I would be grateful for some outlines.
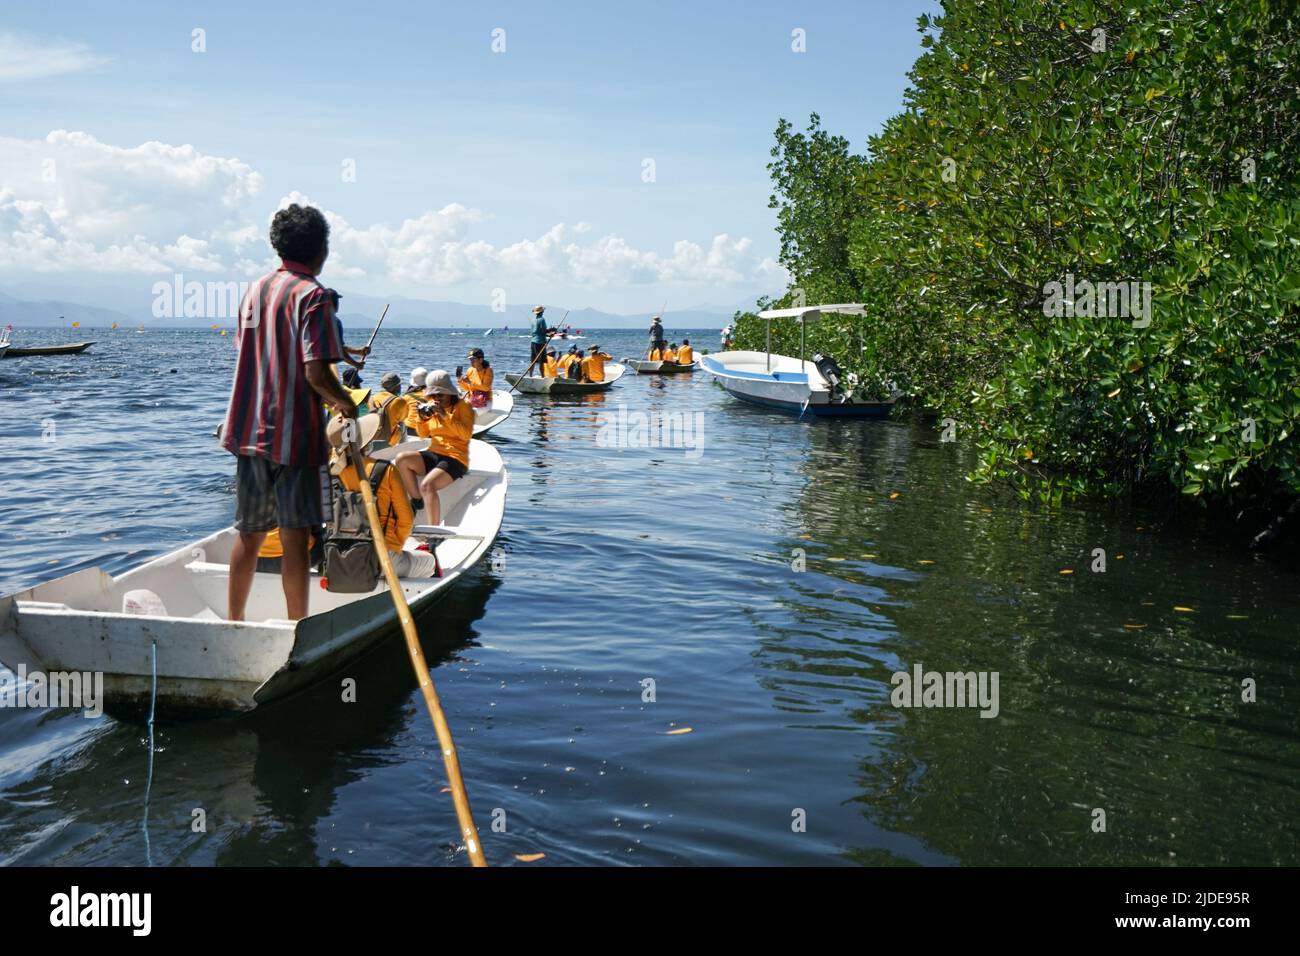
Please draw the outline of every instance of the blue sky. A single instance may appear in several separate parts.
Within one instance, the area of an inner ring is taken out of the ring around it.
[[[707,301],[725,305],[781,286],[766,164],[777,118],[803,123],[812,110],[858,146],[900,107],[906,72],[920,51],[914,20],[931,2],[822,2],[818,3],[689,3],[313,4],[307,17],[282,4],[59,3],[7,9],[0,26],[12,66],[1,70],[0,226],[21,249],[8,267],[26,275],[74,271],[110,282],[126,273],[257,271],[269,251],[239,231],[245,225],[264,235],[267,216],[289,195],[306,198],[340,218],[336,284],[365,292],[478,302],[502,286],[515,299],[544,298],[618,311],[648,311],[668,297],[683,307]],[[60,184],[32,178],[31,169],[47,153],[55,158]],[[193,155],[130,152],[148,142],[193,147]],[[54,129],[87,134],[85,139],[41,144]],[[40,202],[49,222],[26,207],[4,208],[6,189],[11,203]],[[807,53],[792,53],[791,31],[806,30]],[[193,29],[205,30],[206,53],[191,51]],[[492,30],[504,29],[505,53],[492,53]],[[346,160],[355,161],[355,181],[343,181]],[[654,162],[654,182],[642,181],[646,159]]]

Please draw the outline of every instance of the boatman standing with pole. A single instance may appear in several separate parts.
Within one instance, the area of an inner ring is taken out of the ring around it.
[[[233,621],[243,620],[259,550],[268,530],[278,527],[283,549],[281,573],[288,620],[304,618],[308,610],[308,529],[324,524],[330,493],[324,402],[343,417],[356,418],[357,408],[331,368],[345,356],[334,318],[334,298],[317,279],[328,255],[328,224],[319,210],[294,204],[274,214],[269,241],[283,262],[277,270],[252,283],[241,304],[235,343],[239,354],[221,444],[236,457],[236,538],[230,561],[227,616]]]
[[[545,360],[545,352],[547,348],[550,331],[547,327],[544,317],[544,306],[539,305],[532,310],[534,315],[531,338],[531,360],[529,368],[537,366],[541,375],[540,369]]]
[[[660,315],[653,315],[651,325],[649,331],[649,340],[648,353],[657,349],[661,351],[666,343],[665,337]]]

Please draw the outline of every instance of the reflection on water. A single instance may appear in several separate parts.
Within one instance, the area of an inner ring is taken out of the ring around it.
[[[556,398],[516,394],[515,414],[491,433],[511,472],[500,562],[462,582],[420,622],[490,861],[544,851],[546,864],[1296,864],[1300,747],[1296,569],[1247,557],[1200,531],[1156,530],[1142,514],[1112,507],[1037,509],[966,482],[970,451],[913,422],[809,422],[737,403],[703,375],[628,375],[606,393]],[[464,864],[437,745],[397,636],[347,669],[359,684],[356,704],[343,704],[336,679],[250,715],[160,726],[150,813],[153,860],[163,864]],[[230,342],[187,331],[105,339],[82,358],[0,363],[0,455],[26,462],[47,418],[55,420],[58,469],[3,471],[0,592],[95,563],[114,573],[229,522],[233,468],[209,436],[224,407]],[[147,753],[142,724],[0,709],[0,861],[143,864],[142,805]],[[983,720],[976,709],[896,709],[890,701],[891,675],[920,663],[926,670],[999,672],[999,717]],[[675,447],[600,447],[602,416],[621,410],[701,415],[700,456]],[[384,331],[367,378],[415,366],[454,368],[464,350],[450,333]],[[481,339],[499,372],[525,364],[527,339]],[[110,416],[84,417],[84,384],[90,369],[105,392],[121,396]],[[643,332],[601,333],[612,355],[639,350]],[[1242,679],[1257,682],[1258,702],[1241,702]],[[1107,813],[1105,834],[1090,829],[1096,808]],[[1105,573],[1090,570],[1096,548],[1106,551]],[[791,828],[794,811],[806,813],[806,833]],[[494,810],[504,815],[505,832],[489,829]]]

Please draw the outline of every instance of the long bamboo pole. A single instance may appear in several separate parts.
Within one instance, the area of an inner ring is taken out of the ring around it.
[[[461,832],[472,866],[485,868],[488,864],[481,847],[461,772],[453,738],[419,643],[417,631],[400,582],[392,566],[372,489],[366,475],[363,458],[357,443],[357,427],[355,420],[345,423],[344,434],[358,480],[371,532],[373,544],[404,634],[408,654],[438,738]]]

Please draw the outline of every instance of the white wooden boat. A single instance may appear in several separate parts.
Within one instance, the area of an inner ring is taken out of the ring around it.
[[[897,399],[897,392],[884,400],[865,400],[854,397],[852,389],[842,387],[833,361],[817,355],[810,361],[804,358],[806,322],[817,320],[822,313],[866,314],[861,304],[835,304],[819,306],[765,311],[758,314],[767,321],[767,352],[727,351],[700,356],[701,367],[712,375],[724,389],[737,398],[753,404],[820,417],[886,417]],[[801,333],[800,354],[798,358],[772,354],[770,348],[772,319],[792,318],[799,322]]]
[[[563,395],[570,394],[581,394],[606,390],[613,386],[628,369],[625,365],[618,363],[609,363],[605,365],[605,380],[601,382],[585,382],[575,381],[564,378],[551,378],[535,376],[523,376],[513,373],[507,373],[505,377],[510,384],[516,385],[521,392],[533,394]]]
[[[248,710],[322,679],[397,629],[396,615],[383,578],[369,594],[334,593],[321,588],[319,574],[312,573],[309,590],[310,616],[296,622],[284,620],[285,606],[279,574],[255,574],[244,623],[226,620],[228,563],[236,532],[228,528],[115,577],[91,567],[0,599],[0,661],[12,669],[24,664],[29,672],[103,672],[106,703],[136,705],[150,701],[154,647],[156,651],[158,706],[175,710]],[[444,574],[439,578],[402,579],[405,596],[415,614],[431,604],[487,554],[500,530],[506,499],[507,475],[499,452],[489,443],[472,440],[468,473],[442,492],[443,524],[454,536],[440,536],[437,552]],[[144,588],[160,597],[165,613],[146,615],[123,613],[125,593]],[[406,549],[414,549],[420,542],[408,538]]]
[[[478,436],[488,431],[509,417],[514,405],[514,399],[512,394],[505,390],[493,390],[491,404],[484,407],[475,409],[475,423],[473,429],[473,435]]]
[[[622,362],[638,373],[645,374],[660,374],[687,373],[695,371],[699,366],[697,361],[684,364],[672,362],[644,360],[635,360],[625,358]]]

